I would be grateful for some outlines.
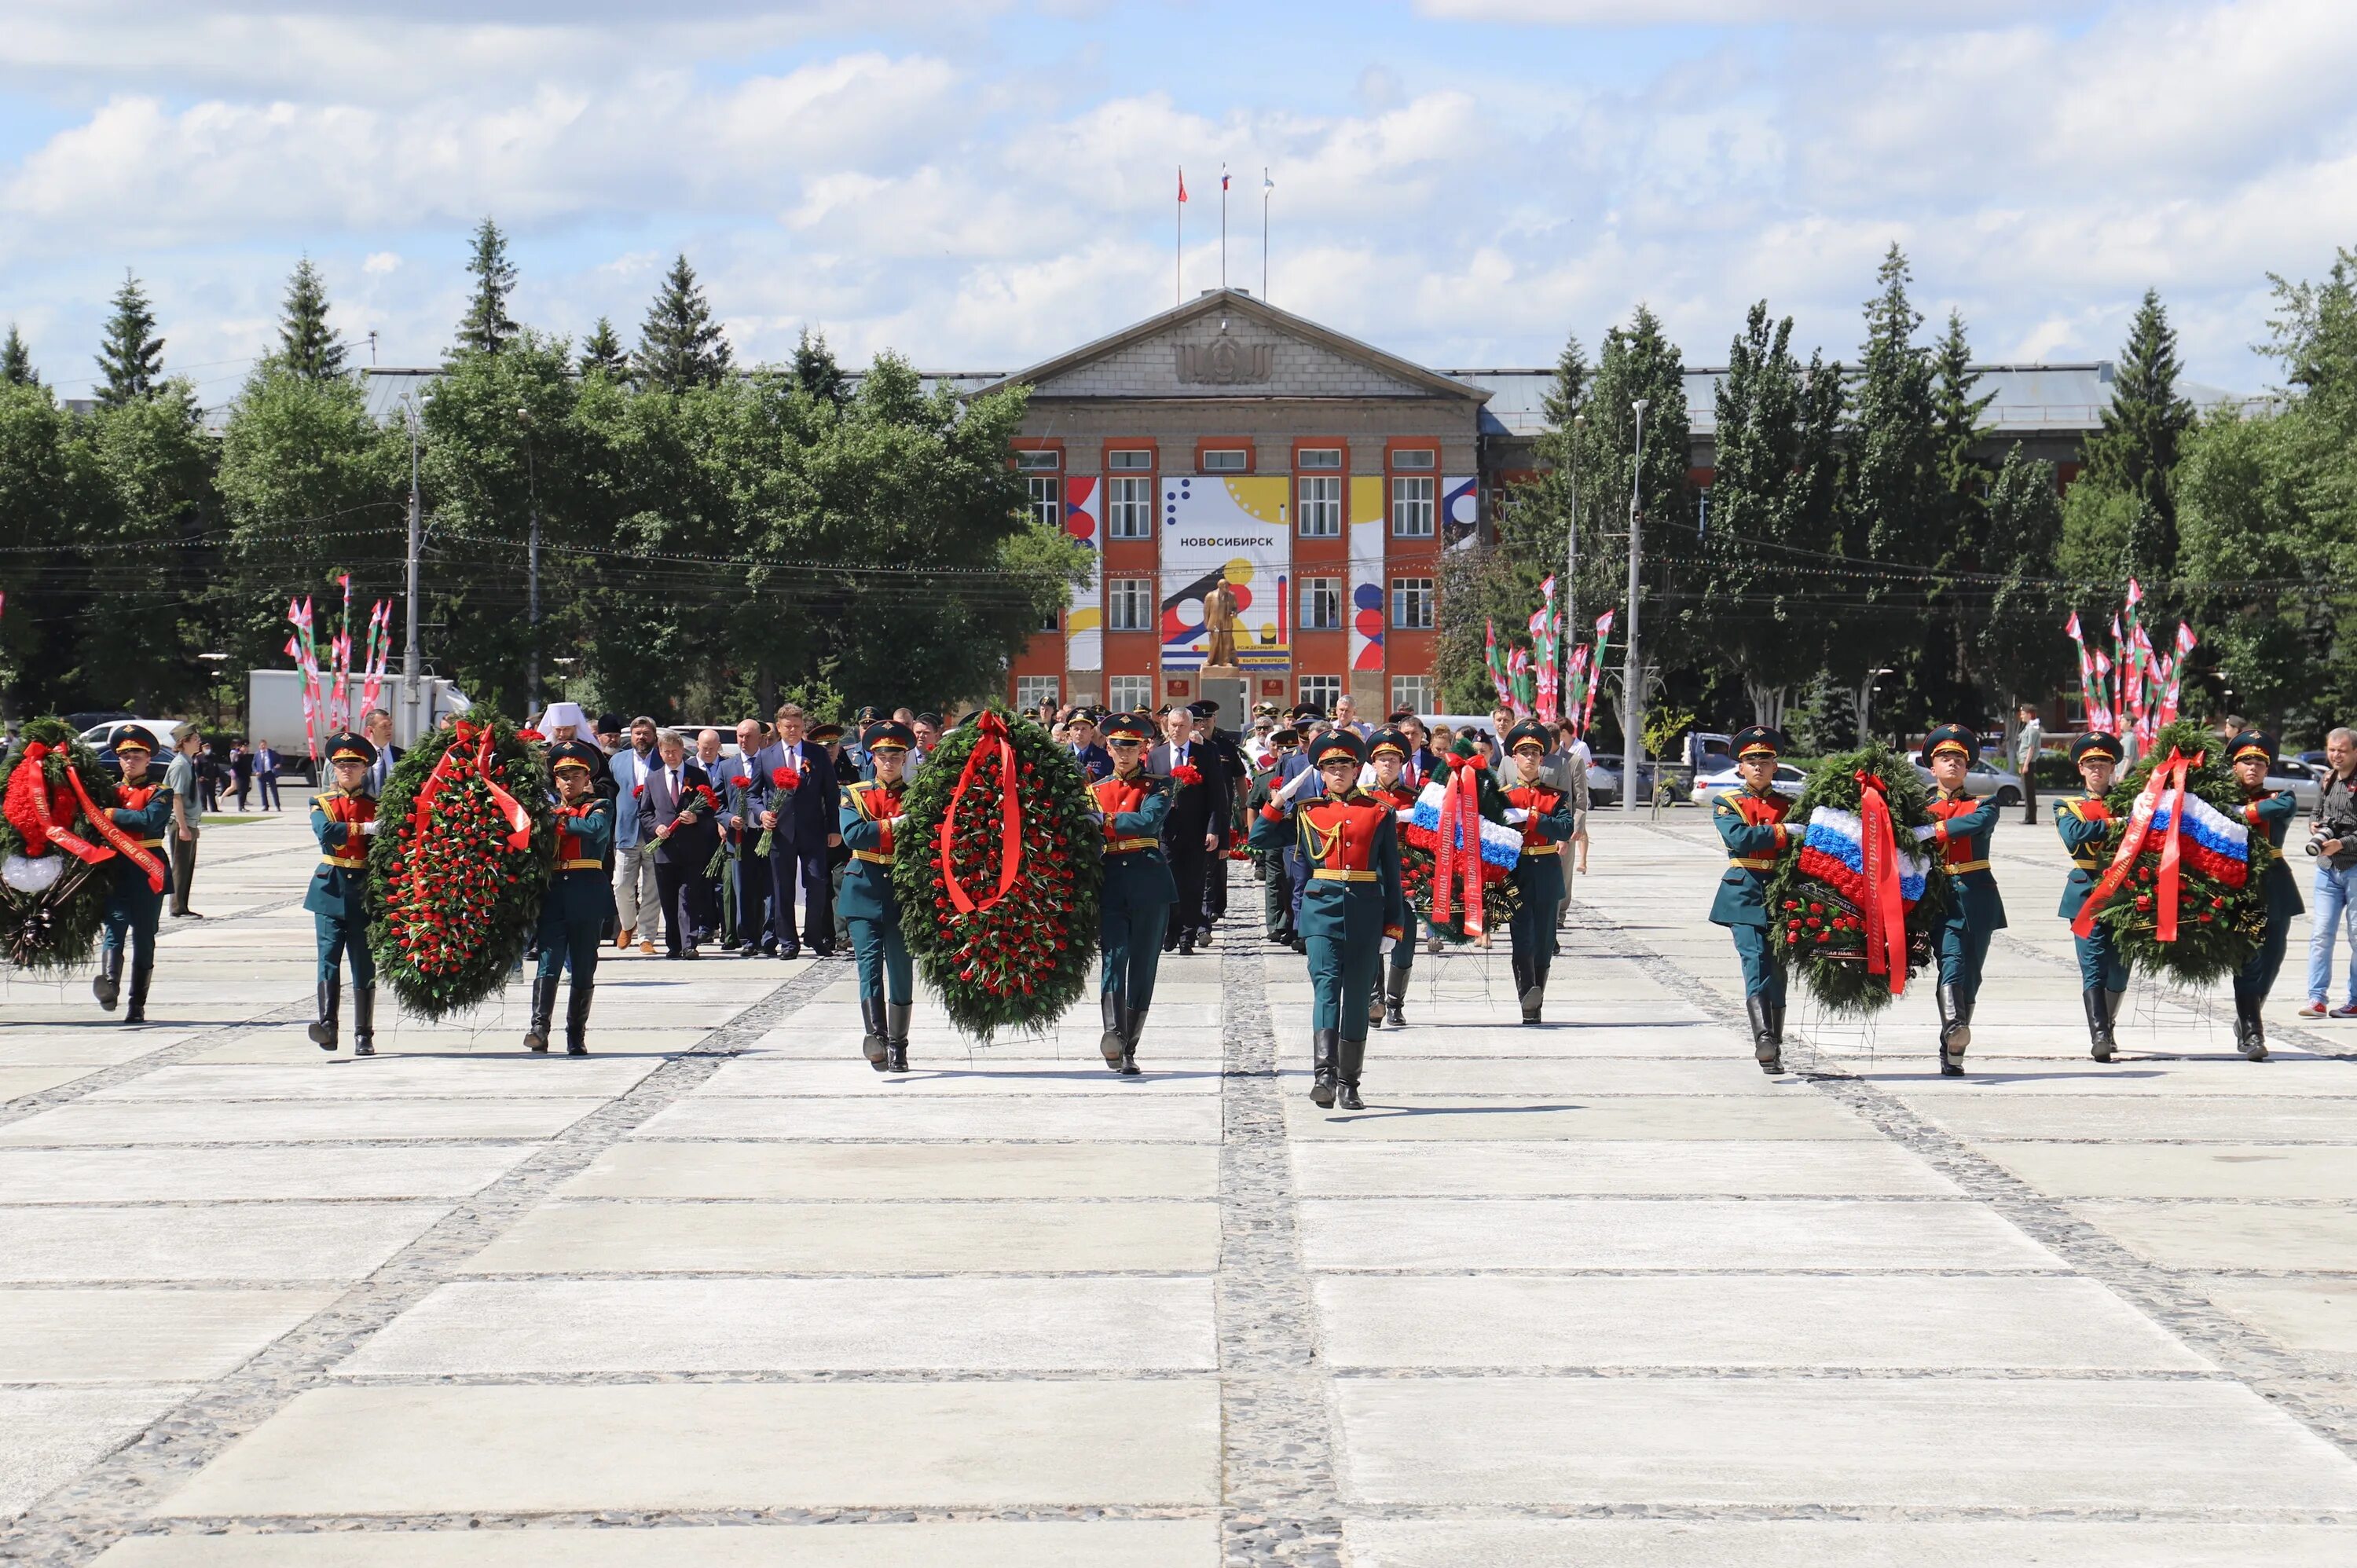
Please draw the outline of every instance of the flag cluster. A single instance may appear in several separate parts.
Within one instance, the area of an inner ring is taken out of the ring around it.
[[[389,660],[391,602],[379,600],[372,607],[361,650],[361,682],[355,706],[353,682],[354,643],[350,632],[350,580],[348,572],[338,578],[345,595],[342,622],[335,636],[327,642],[325,666],[315,633],[314,607],[311,599],[290,600],[287,617],[295,630],[285,649],[302,676],[307,751],[315,761],[319,757],[321,740],[355,728],[355,719],[373,709],[383,686]]]
[[[2179,718],[2183,678],[2188,658],[2200,640],[2190,623],[2180,621],[2174,639],[2174,654],[2158,652],[2139,611],[2144,598],[2138,583],[2131,577],[2124,608],[2111,618],[2111,649],[2090,648],[2075,609],[2063,628],[2077,649],[2087,726],[2133,743],[2138,751],[2149,746],[2160,729]]]

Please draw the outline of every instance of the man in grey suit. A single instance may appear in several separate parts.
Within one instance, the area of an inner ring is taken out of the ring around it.
[[[657,728],[651,717],[640,716],[630,725],[630,744],[611,754],[608,772],[615,787],[614,892],[617,909],[617,947],[627,950],[635,934],[641,954],[652,955],[661,907],[645,787],[649,773],[659,765],[655,755]]]
[[[807,715],[798,704],[786,703],[776,711],[776,738],[760,752],[752,774],[753,802],[760,829],[770,835],[771,930],[781,960],[798,957],[806,936],[816,957],[831,957],[834,951],[829,850],[839,842],[840,786],[824,747],[806,741]],[[791,769],[791,786],[778,783],[780,768]],[[798,900],[803,910],[798,928],[796,911]]]

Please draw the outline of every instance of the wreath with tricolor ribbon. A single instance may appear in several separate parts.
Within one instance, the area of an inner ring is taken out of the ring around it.
[[[1504,800],[1481,757],[1469,749],[1443,760],[1401,822],[1403,891],[1413,913],[1434,933],[1450,942],[1488,941],[1491,934],[1505,929],[1521,908],[1521,890],[1510,878],[1521,854],[1522,832],[1503,821]]]
[[[103,910],[122,861],[126,858],[145,875],[152,892],[161,893],[168,877],[162,857],[114,825],[107,813],[122,802],[116,782],[69,725],[53,716],[27,722],[23,746],[0,768],[0,942],[15,967],[31,969],[71,969],[86,961],[103,922]]]

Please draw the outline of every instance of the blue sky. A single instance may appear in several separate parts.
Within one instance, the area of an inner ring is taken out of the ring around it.
[[[1170,304],[1174,170],[1188,168],[1187,290],[1218,281],[1218,170],[1232,168],[1229,278],[1259,287],[1259,171],[1272,170],[1275,302],[1437,366],[1545,363],[1573,330],[1590,345],[1641,299],[1663,317],[1692,364],[1717,363],[1751,300],[1796,317],[1799,342],[1850,354],[1877,259],[1893,239],[1910,251],[1926,312],[1962,311],[1986,360],[2110,356],[2146,285],[2169,301],[2195,377],[2239,391],[2263,388],[2268,272],[2313,277],[2357,231],[2357,6],[2341,0],[712,0],[665,5],[555,0],[0,0],[0,318],[20,324],[48,380],[80,392],[109,292],[131,266],[156,297],[171,365],[222,402],[267,341],[286,270],[306,251],[324,268],[346,334],[390,365],[433,361],[460,309],[466,231],[487,212],[511,232],[523,320],[576,337],[605,313],[630,338],[662,268],[684,250],[746,360],[782,357],[804,324],[822,328],[848,361],[891,346],[929,368],[1016,369]]]

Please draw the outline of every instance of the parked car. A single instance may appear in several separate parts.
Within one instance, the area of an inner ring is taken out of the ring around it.
[[[2023,783],[2018,774],[1997,768],[1984,758],[1975,757],[1968,766],[1965,785],[1966,792],[1977,799],[1993,797],[2000,807],[2018,806],[2024,798]],[[1916,771],[1928,789],[1935,787],[1931,770],[1915,763]]]
[[[2322,784],[2315,773],[2294,761],[2279,761],[2266,780],[2266,788],[2271,791],[2287,790],[2294,795],[2297,811],[2312,816],[2317,810]]]
[[[1686,780],[1691,777],[1691,770],[1684,764],[1652,760],[1639,763],[1640,802],[1650,799],[1652,791],[1665,785],[1683,799]],[[1587,772],[1591,810],[1619,804],[1621,792],[1620,759],[1617,757],[1592,762]]]
[[[139,718],[127,716],[105,720],[83,731],[80,738],[94,749],[102,752],[111,748],[115,734],[124,726],[135,724],[145,727],[167,754],[176,742],[182,725],[178,720]]]
[[[1731,766],[1697,778],[1690,793],[1695,805],[1705,807],[1712,806],[1718,795],[1742,789],[1744,782],[1739,773]],[[1785,794],[1797,797],[1808,782],[1809,775],[1796,766],[1779,762],[1774,776],[1774,787]]]

